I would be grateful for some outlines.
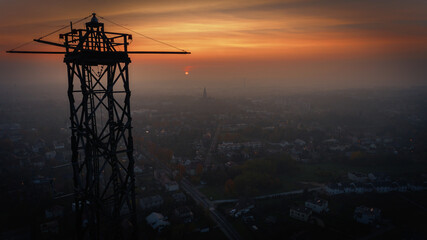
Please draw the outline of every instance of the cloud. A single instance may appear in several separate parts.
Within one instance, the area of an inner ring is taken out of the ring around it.
[[[421,64],[412,64],[423,61],[427,53],[427,14],[427,1],[415,0],[360,0],[356,1],[340,0],[248,0],[225,1],[189,0],[176,2],[176,0],[142,1],[137,0],[127,1],[100,0],[64,2],[51,0],[37,1],[23,0],[2,2],[0,8],[0,48],[11,48],[64,25],[68,24],[69,20],[79,19],[95,11],[101,16],[154,38],[191,51],[192,55],[183,57],[171,56],[136,56],[132,59],[158,64],[165,61],[169,64],[178,64],[181,71],[185,66],[212,66],[218,63],[224,64],[230,73],[236,68],[248,69],[248,64],[255,62],[262,68],[275,67],[274,74],[268,75],[279,79],[289,71],[283,70],[284,61],[290,66],[296,62],[304,66],[304,61],[309,62],[311,66],[326,61],[333,63],[345,60],[372,62],[387,59],[401,59],[399,63],[392,66],[404,66],[409,69],[420,68]],[[134,40],[131,46],[132,50],[164,50],[169,48],[134,34]],[[107,23],[108,29],[112,31],[127,32],[129,31]],[[299,71],[292,71],[294,76],[307,74],[302,66]],[[426,72],[413,70],[421,76]],[[198,67],[197,72],[202,74],[204,70]],[[313,72],[309,77],[316,76]],[[0,58],[4,58],[3,52]],[[415,67],[409,68],[411,64]],[[341,76],[345,75],[343,70]]]

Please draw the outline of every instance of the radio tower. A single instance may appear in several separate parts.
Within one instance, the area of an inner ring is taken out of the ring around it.
[[[46,41],[40,38],[33,41],[65,48],[65,52],[18,51],[12,50],[7,52],[14,53],[65,54],[64,61],[67,66],[68,88],[71,128],[71,161],[73,173],[75,203],[77,239],[121,239],[136,238],[137,230],[133,144],[130,103],[130,96],[128,66],[131,61],[128,54],[191,54],[185,51],[169,52],[143,51],[128,51],[129,42],[133,35],[104,31],[104,24],[98,21],[94,12],[90,21],[85,24],[85,29],[73,29],[71,23],[71,31],[58,36],[63,40],[63,44]],[[124,49],[118,51],[119,46]]]

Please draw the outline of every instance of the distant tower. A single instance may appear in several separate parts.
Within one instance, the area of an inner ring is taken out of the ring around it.
[[[203,95],[203,99],[207,99],[207,93],[206,88],[204,88]]]

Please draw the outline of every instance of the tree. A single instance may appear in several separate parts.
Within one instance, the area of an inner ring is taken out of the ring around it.
[[[234,181],[232,179],[228,179],[225,183],[225,191],[227,194],[231,194],[234,193]]]
[[[178,166],[178,172],[179,170],[177,177],[178,179],[182,179],[182,178],[184,175],[186,171],[186,169],[184,165],[180,164]]]
[[[196,173],[199,177],[203,172],[203,165],[199,163],[198,163],[196,167]]]

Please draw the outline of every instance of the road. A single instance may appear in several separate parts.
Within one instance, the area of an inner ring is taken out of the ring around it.
[[[276,197],[280,197],[290,195],[300,194],[304,193],[304,191],[310,192],[313,191],[318,191],[322,189],[322,187],[315,187],[313,188],[306,189],[302,189],[291,191],[278,193],[263,195],[254,197],[254,199],[258,199],[256,200],[263,199],[272,198]],[[216,204],[235,202],[237,202],[240,200],[238,199],[224,199],[222,200],[217,200],[211,201]]]
[[[238,240],[242,239],[240,235],[234,228],[230,222],[219,212],[215,208],[215,204],[213,203],[205,196],[194,187],[187,179],[183,178],[180,182],[181,189],[185,191],[188,195],[192,197],[196,203],[200,204],[204,209],[209,211],[211,217],[216,223],[224,234],[225,234],[228,239],[233,240]],[[155,159],[157,164],[161,169],[166,170],[172,176],[172,172],[167,165],[163,163],[147,152],[143,150],[142,153],[151,159]]]
[[[215,209],[215,205],[205,196],[195,188],[192,185],[187,179],[183,179],[180,184],[182,189],[196,201],[196,203],[200,204],[203,208],[208,209],[211,217],[218,225],[222,232],[226,235],[228,239],[233,240],[237,240],[242,239],[240,235],[234,228],[228,220],[219,212]]]

